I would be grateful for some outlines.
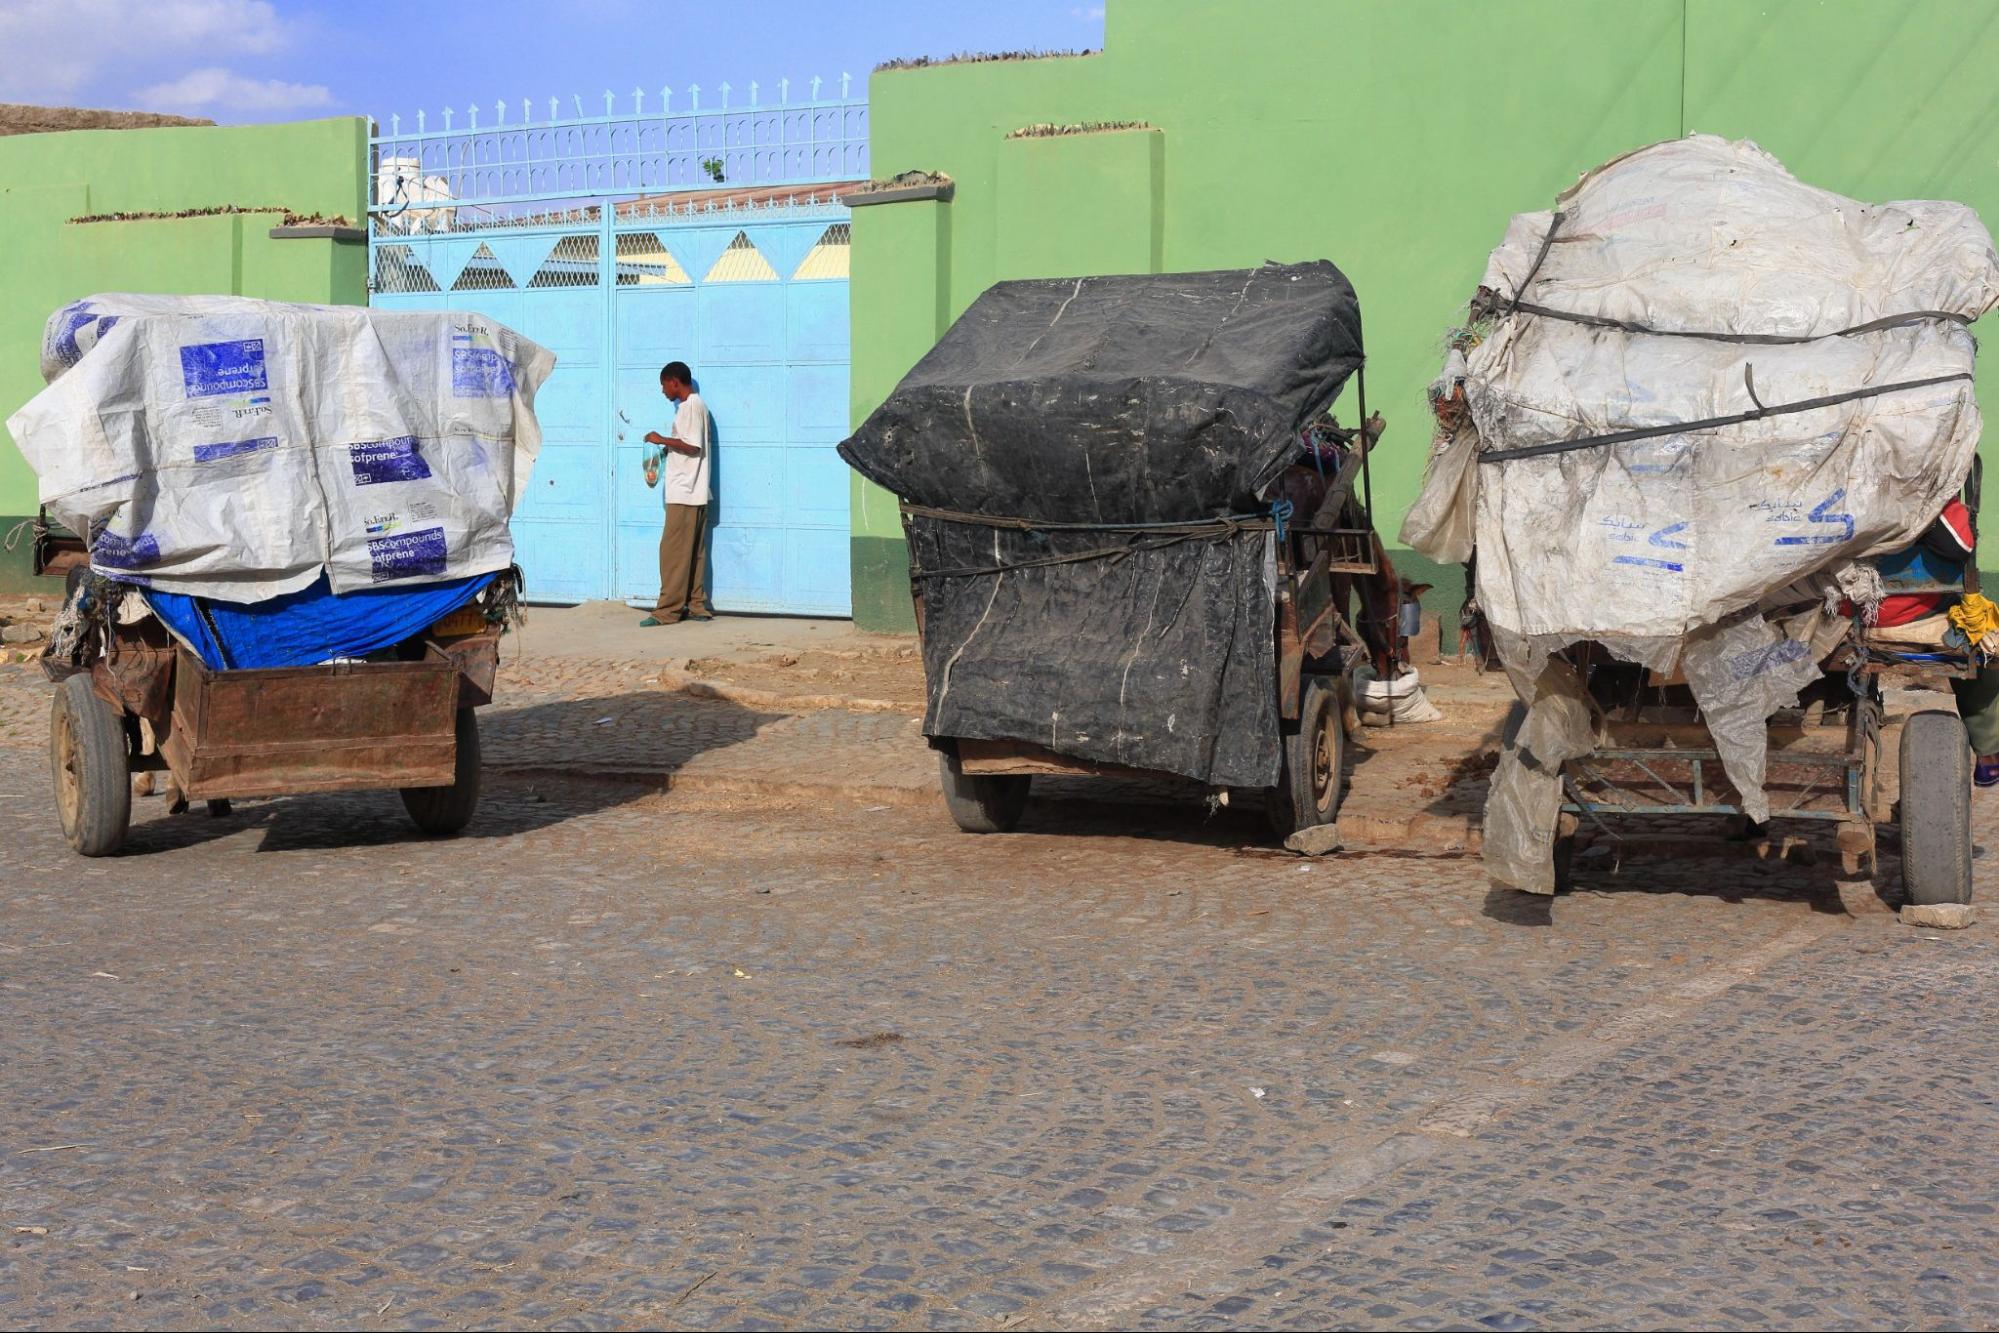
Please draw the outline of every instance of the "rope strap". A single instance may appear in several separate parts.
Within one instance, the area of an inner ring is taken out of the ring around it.
[[[1967,315],[1947,311],[1916,311],[1887,316],[1861,324],[1821,334],[1805,335],[1749,334],[1659,329],[1632,322],[1556,309],[1522,301],[1516,298],[1508,310],[1631,334],[1665,337],[1679,337],[1746,345],[1802,345],[1826,339],[1864,334],[1934,321],[1953,322],[1967,327],[1972,321]]]
[[[1047,523],[1014,516],[982,515],[903,502],[900,509],[904,515],[1012,531],[1035,532],[1093,532],[1130,534],[1132,538],[1124,544],[987,566],[968,566],[924,570],[911,565],[911,580],[995,575],[1017,570],[1102,560],[1118,561],[1132,555],[1162,550],[1190,541],[1220,541],[1246,534],[1273,532],[1280,541],[1288,534],[1331,536],[1337,532],[1291,524],[1293,507],[1288,500],[1274,500],[1269,513],[1222,515],[1202,521],[1113,524],[1103,523]]]
[[[1270,530],[1275,522],[1270,514],[1246,514],[1218,515],[1211,519],[1144,523],[1050,522],[1014,516],[993,516],[921,505],[904,501],[900,507],[904,515],[971,525],[1030,532],[1120,532],[1195,536],[1232,534],[1237,532]]]
[[[1479,456],[1480,463],[1493,463],[1576,451],[1645,439],[1711,430],[1774,416],[1794,414],[1901,391],[1930,387],[1957,381],[1971,381],[1972,375],[1964,372],[1878,386],[1771,406],[1762,406],[1754,391],[1753,368],[1745,367],[1745,382],[1752,400],[1760,405],[1753,411],[1663,426],[1626,430],[1572,440],[1487,452]]]

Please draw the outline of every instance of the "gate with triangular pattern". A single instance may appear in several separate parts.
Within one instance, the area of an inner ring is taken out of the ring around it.
[[[847,425],[849,368],[847,212],[828,195],[772,205],[693,210],[599,209],[569,225],[497,225],[444,234],[390,234],[373,237],[372,303],[388,308],[472,310],[491,316],[555,351],[559,365],[536,402],[545,441],[513,526],[530,600],[566,602],[605,597],[649,601],[657,592],[661,497],[642,480],[643,435],[671,427],[671,407],[658,391],[659,367],[675,358],[690,363],[715,425],[710,592],[720,610],[839,616],[850,614],[847,475],[834,450]]]

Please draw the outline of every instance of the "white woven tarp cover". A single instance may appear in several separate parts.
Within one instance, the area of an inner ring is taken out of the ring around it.
[[[1754,143],[1698,135],[1642,149],[1589,172],[1548,211],[1514,218],[1480,285],[1499,300],[1485,340],[1449,365],[1434,394],[1463,387],[1471,424],[1439,443],[1402,537],[1433,559],[1462,562],[1476,543],[1478,600],[1515,687],[1532,708],[1546,694],[1562,701],[1528,729],[1541,748],[1503,760],[1486,816],[1487,861],[1500,881],[1546,891],[1560,763],[1591,748],[1587,711],[1551,653],[1586,638],[1660,670],[1682,665],[1747,813],[1764,819],[1765,721],[1817,675],[1821,627],[1798,611],[1849,577],[1851,562],[1908,546],[1964,483],[1981,431],[1972,385],[1974,343],[1965,325],[1999,303],[1999,263],[1988,231],[1968,206],[1928,201],[1867,205],[1801,183]],[[1507,461],[1478,461],[1495,452],[1739,414],[1925,379],[1937,383],[1734,424]],[[1902,316],[1916,317],[1868,332],[1853,329]],[[1532,794],[1508,781],[1523,766]]]
[[[48,385],[6,424],[39,479],[41,503],[66,526],[92,536],[92,563],[99,571],[171,591],[249,603],[303,588],[325,571],[334,590],[447,580],[503,569],[514,560],[508,520],[526,485],[541,441],[532,400],[554,366],[553,354],[482,315],[271,303],[246,298],[101,295],[62,308],[47,322],[41,362]]]

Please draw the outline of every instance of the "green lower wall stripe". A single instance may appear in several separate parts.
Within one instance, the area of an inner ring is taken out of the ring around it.
[[[857,628],[868,632],[914,634],[915,623],[909,583],[906,543],[901,537],[855,537],[850,538],[853,619]]]
[[[39,593],[53,588],[60,594],[62,584],[59,578],[39,579],[33,573],[33,555],[34,541],[31,528],[21,528],[21,523],[32,522],[35,515],[0,515],[0,596]],[[6,538],[14,533],[14,544],[11,550],[6,549]]]

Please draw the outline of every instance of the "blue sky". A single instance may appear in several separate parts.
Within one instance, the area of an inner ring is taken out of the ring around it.
[[[753,79],[773,101],[778,78],[790,78],[794,100],[815,74],[835,88],[840,73],[851,72],[857,95],[873,65],[891,57],[995,50],[1096,48],[1103,42],[1103,5],[1072,0],[818,0],[485,0],[477,5],[349,0],[0,0],[0,101],[165,111],[236,123],[341,114],[402,115],[478,103],[487,115],[502,97],[514,116],[525,97],[545,116],[548,97],[582,95],[586,109],[600,109],[607,88],[627,107],[635,85],[656,105],[659,87],[713,89],[726,79],[740,105]]]

